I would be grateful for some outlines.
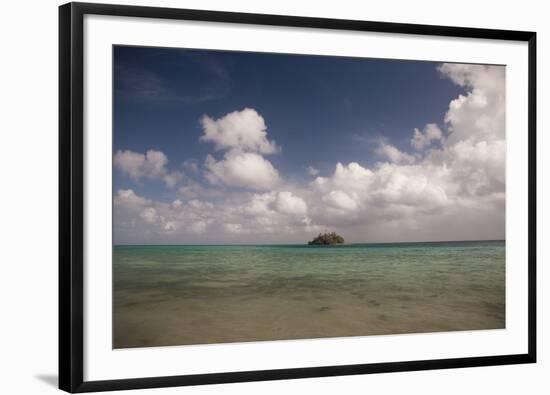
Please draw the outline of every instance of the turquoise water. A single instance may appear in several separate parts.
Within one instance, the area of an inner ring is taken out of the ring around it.
[[[330,337],[504,328],[505,322],[505,243],[501,241],[471,242],[367,244],[335,246],[308,246],[296,245],[266,246],[115,246],[113,251],[114,301],[114,348]]]

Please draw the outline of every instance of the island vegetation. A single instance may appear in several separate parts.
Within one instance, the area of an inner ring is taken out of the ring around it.
[[[344,242],[344,238],[334,232],[330,232],[332,233],[325,233],[321,234],[321,233],[311,241],[308,242],[308,245],[328,245],[343,244]]]

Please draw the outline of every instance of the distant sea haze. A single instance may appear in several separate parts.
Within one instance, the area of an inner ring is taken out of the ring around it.
[[[385,247],[391,245],[399,246],[400,245],[433,244],[451,244],[456,245],[462,243],[487,243],[498,242],[505,243],[505,240],[501,239],[485,239],[481,240],[449,240],[413,241],[403,241],[381,242],[354,242],[335,245],[331,245],[328,247],[370,246],[368,247],[375,247],[380,246]],[[273,246],[290,247],[307,245],[304,241],[304,243],[233,243],[222,242],[218,243],[138,243],[120,243],[114,244],[114,247],[145,246]],[[309,245],[307,246],[312,247],[323,247],[323,245]]]
[[[470,330],[503,329],[505,325],[505,241],[459,241],[449,242],[348,244],[339,246],[275,245],[117,246],[113,247],[114,309],[113,347],[118,348],[353,336]]]

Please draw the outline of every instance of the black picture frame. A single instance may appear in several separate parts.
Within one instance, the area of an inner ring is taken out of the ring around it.
[[[536,32],[452,27],[288,16],[118,5],[79,3],[69,3],[59,7],[59,388],[72,393],[83,392],[255,381],[406,371],[531,363],[536,361]],[[93,381],[84,381],[83,319],[84,315],[83,294],[84,276],[83,267],[84,245],[83,191],[84,181],[83,155],[84,151],[83,124],[83,19],[86,14],[234,23],[292,27],[318,28],[343,30],[517,41],[528,43],[528,229],[528,353],[522,354],[365,364],[219,373]]]

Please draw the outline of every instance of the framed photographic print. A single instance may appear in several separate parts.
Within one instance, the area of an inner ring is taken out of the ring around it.
[[[536,34],[527,32],[98,4],[70,3],[60,7],[59,62],[60,115],[59,380],[61,390],[80,392],[527,363],[536,361],[536,229],[535,216]]]

